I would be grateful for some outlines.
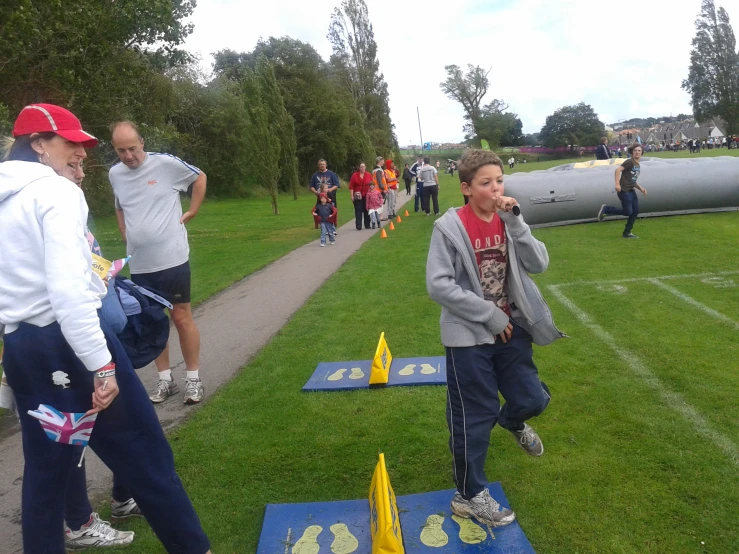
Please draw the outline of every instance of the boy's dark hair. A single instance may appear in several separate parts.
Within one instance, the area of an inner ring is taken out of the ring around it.
[[[633,154],[634,149],[638,147],[643,149],[643,145],[637,142],[632,144],[627,148],[627,152],[631,155]]]
[[[494,165],[499,167],[503,173],[503,164],[498,155],[491,151],[479,149],[468,149],[462,156],[457,167],[460,183],[466,183],[470,184],[474,178],[478,170],[485,165]]]
[[[431,161],[429,157],[424,157],[423,160],[424,163],[429,164],[430,164]]]

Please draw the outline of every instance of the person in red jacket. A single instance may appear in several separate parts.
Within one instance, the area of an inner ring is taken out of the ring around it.
[[[366,197],[369,191],[372,180],[372,174],[366,171],[366,166],[363,162],[359,164],[359,169],[351,176],[349,188],[354,205],[356,222],[356,230],[362,230],[362,222],[364,222],[364,229],[370,229],[370,217],[366,203]]]

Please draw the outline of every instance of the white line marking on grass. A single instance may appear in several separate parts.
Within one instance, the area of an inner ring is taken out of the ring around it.
[[[708,439],[724,453],[728,456],[735,465],[739,466],[739,448],[728,438],[722,434],[712,429],[708,421],[691,405],[686,402],[680,394],[669,390],[649,368],[634,354],[620,347],[612,335],[595,322],[587,313],[582,310],[560,291],[558,285],[551,285],[547,287],[553,294],[578,320],[595,334],[598,338],[609,346],[632,370],[636,375],[643,379],[648,386],[659,395],[663,402],[673,409],[691,424],[698,433]]]
[[[705,313],[719,320],[732,326],[735,330],[739,331],[739,324],[725,315],[701,303],[671,286],[666,284],[657,279],[650,279],[649,282],[669,292],[685,302]]]
[[[557,287],[581,285],[605,285],[646,281],[653,279],[667,280],[676,279],[693,279],[710,278],[720,276],[739,274],[739,270],[709,273],[691,274],[669,275],[635,278],[629,278],[613,280],[581,281],[575,281],[551,285]]]

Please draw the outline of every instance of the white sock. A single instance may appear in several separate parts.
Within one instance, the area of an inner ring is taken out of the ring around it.
[[[189,379],[199,379],[199,370],[195,370],[193,371],[187,370],[186,373],[186,378]]]
[[[158,375],[160,380],[168,381],[172,381],[171,369],[169,369],[162,371],[158,372]]]

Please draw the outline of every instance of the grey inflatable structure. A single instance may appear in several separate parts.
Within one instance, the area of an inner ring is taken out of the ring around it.
[[[546,170],[512,174],[505,179],[505,195],[516,198],[527,223],[536,227],[562,225],[594,221],[602,204],[621,206],[615,190],[614,170],[625,160],[613,159],[609,161],[567,164]],[[739,210],[739,157],[720,156],[703,158],[642,158],[639,182],[649,193],[646,197],[639,193],[640,217]]]

